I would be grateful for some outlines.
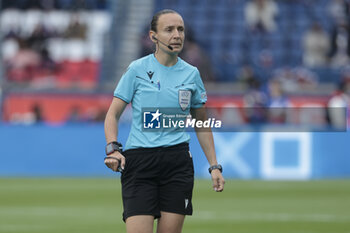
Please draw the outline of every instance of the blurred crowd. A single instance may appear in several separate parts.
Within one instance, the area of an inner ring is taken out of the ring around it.
[[[310,101],[307,96],[300,99],[301,103],[297,101],[292,101],[288,94],[285,78],[284,74],[278,74],[269,80],[266,86],[262,86],[260,80],[251,75],[248,80],[248,91],[244,94],[243,101],[244,116],[249,124],[262,124],[267,123],[280,125],[283,124],[291,124],[315,127],[330,125],[337,129],[346,130],[349,119],[348,109],[350,104],[350,69],[343,73],[335,91],[326,99],[318,98],[316,102]]]
[[[287,69],[283,72],[296,75],[293,79],[298,80],[293,86],[298,86],[299,80],[304,79],[308,82],[327,82],[338,81],[341,70],[346,69],[349,64],[350,54],[350,0],[345,0],[315,1],[317,0],[298,1],[252,0],[247,1],[231,0],[197,9],[190,4],[198,4],[197,0],[191,0],[187,3],[168,0],[163,5],[168,4],[179,8],[187,24],[187,38],[183,52],[181,56],[190,63],[198,67],[205,82],[239,82],[241,70],[249,65],[264,83],[274,75],[277,70]],[[146,33],[141,42],[143,46],[142,55],[152,52],[151,44]],[[293,73],[289,70],[298,70]],[[289,87],[291,92],[294,87]],[[186,10],[185,6],[191,8]]]
[[[91,88],[96,86],[98,75],[98,68],[102,55],[103,40],[109,29],[110,23],[110,15],[104,11],[106,5],[106,1],[95,0],[73,1],[46,1],[42,0],[34,1],[16,0],[18,1],[3,1],[3,8],[1,16],[1,31],[3,39],[2,46],[2,54],[6,77],[7,81],[15,83],[26,84],[38,88],[53,88],[68,87]]]
[[[347,121],[347,109],[349,105],[350,85],[350,0],[333,0],[327,2],[328,4],[324,6],[326,17],[330,19],[329,27],[327,28],[315,18],[305,31],[300,35],[302,46],[302,63],[299,67],[289,68],[284,68],[280,67],[272,71],[266,82],[265,93],[260,86],[259,79],[254,73],[250,67],[245,67],[241,73],[240,79],[248,82],[249,90],[244,99],[245,105],[248,109],[252,108],[248,114],[250,122],[269,122],[276,123],[292,121],[292,113],[288,113],[288,109],[293,107],[286,94],[287,93],[294,93],[301,89],[317,88],[320,80],[316,73],[312,72],[312,68],[324,68],[335,69],[339,71],[339,77],[334,77],[333,82],[337,87],[328,101],[327,106],[327,111],[323,112],[323,108],[319,107],[319,110],[315,110],[318,106],[313,106],[315,109],[307,110],[309,115],[313,115],[315,111],[319,111],[323,117],[320,123],[316,117],[310,120],[309,124],[316,124],[328,122],[337,127],[342,127],[346,129]],[[245,7],[245,19],[249,29],[255,33],[270,33],[277,30],[276,24],[276,20],[279,13],[278,5],[272,0],[254,0],[247,3]],[[320,4],[316,1],[305,1],[306,6],[312,7],[316,4]],[[265,106],[268,111],[259,112],[259,109],[264,109]]]
[[[233,29],[242,23],[231,24],[225,21],[228,27],[224,27],[224,39],[215,41],[207,48],[205,41],[216,36],[209,32],[222,32],[208,27],[207,38],[200,37],[194,31],[193,24],[187,28],[185,45],[184,50],[180,56],[193,65],[198,66],[204,82],[235,82],[243,83],[246,88],[246,92],[243,98],[244,118],[248,123],[284,123],[293,121],[292,113],[285,112],[290,108],[296,107],[289,99],[288,95],[302,93],[307,94],[311,92],[330,96],[325,106],[314,104],[317,110],[309,111],[309,115],[320,115],[320,120],[309,118],[307,123],[323,124],[327,122],[336,122],[335,117],[341,118],[346,116],[345,112],[338,111],[335,106],[349,106],[349,87],[350,55],[350,0],[317,1],[313,0],[305,1],[250,0],[250,1],[228,1],[234,6],[239,6],[238,2],[243,2],[242,14],[243,19],[234,19],[243,22],[244,29]],[[144,49],[142,55],[152,52],[152,48],[146,33],[142,43]],[[319,84],[331,82],[336,88],[331,88],[318,92]],[[215,10],[208,9],[205,14],[215,22],[216,18],[220,19]],[[188,12],[184,10],[185,20],[189,18],[196,20],[192,11]],[[239,45],[233,49],[231,38],[240,38]],[[218,7],[219,12],[226,12],[222,8]],[[234,36],[235,33],[244,35]],[[323,109],[328,105],[329,109]],[[344,127],[344,118],[342,122]],[[189,2],[197,2],[193,0]]]
[[[303,64],[307,67],[320,67],[324,66],[339,67],[344,66],[349,64],[350,48],[350,0],[330,0],[324,8],[325,15],[322,15],[330,22],[326,29],[324,24],[320,23],[318,18],[310,16],[313,21],[301,35],[294,35],[302,37],[301,38],[303,53]],[[263,33],[272,33],[278,30],[276,20],[278,19],[279,9],[275,1],[271,0],[253,0],[246,3],[244,11],[246,23],[250,30],[256,34]],[[299,4],[304,7],[314,7],[319,2],[310,0]],[[295,18],[296,21],[301,19]]]
[[[252,0],[247,1],[235,0],[227,0],[221,7],[222,12],[229,12],[229,15],[216,15],[214,10],[199,6],[193,11],[180,10],[184,1],[169,0],[162,2],[168,8],[176,9],[184,16],[186,23],[186,39],[184,49],[180,56],[189,63],[198,67],[204,82],[213,83],[227,82],[243,84],[246,90],[243,98],[246,120],[251,123],[268,122],[278,123],[288,121],[288,114],[280,109],[292,106],[289,95],[297,93],[317,90],[320,83],[330,82],[337,86],[336,90],[330,89],[325,92],[328,96],[327,107],[349,105],[350,55],[350,0],[336,0],[322,1],[325,5],[316,7],[323,10],[318,13],[315,6],[321,3],[317,0],[300,1]],[[63,87],[94,88],[99,85],[99,63],[102,57],[102,47],[104,39],[111,25],[111,16],[105,12],[108,7],[108,0],[2,0],[1,29],[3,37],[2,50],[7,81],[42,88],[58,88]],[[140,56],[154,52],[153,43],[148,38],[148,25],[140,39],[141,47]],[[78,108],[73,108],[66,121],[99,118],[82,116]],[[327,112],[325,116],[326,120],[335,122],[334,117],[338,117],[336,113]],[[220,28],[211,20],[215,17],[226,26]],[[242,8],[229,10],[223,8],[238,7],[237,1],[241,3]],[[269,107],[279,109],[269,113],[264,110]],[[199,4],[198,0],[190,0],[185,4]],[[40,106],[36,106],[32,112],[39,112]],[[204,13],[205,17],[201,18],[196,15]],[[219,33],[224,36],[218,41]],[[214,6],[220,8],[220,2]],[[204,36],[198,31],[205,31]],[[199,24],[193,21],[200,19]]]
[[[106,10],[107,6],[107,0],[2,0],[1,5],[2,3],[2,9],[6,9],[13,8],[23,10],[33,9],[50,10],[58,9],[59,10],[75,10],[79,9],[94,10]]]

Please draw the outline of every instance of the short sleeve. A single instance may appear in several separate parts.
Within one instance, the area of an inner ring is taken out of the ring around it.
[[[193,94],[193,96],[191,102],[191,107],[194,108],[199,108],[203,106],[206,102],[207,100],[207,96],[205,88],[199,73],[198,69],[196,69],[195,77],[194,79],[196,88]]]
[[[127,103],[130,103],[132,100],[135,90],[135,73],[133,69],[129,66],[128,68],[121,78],[114,92],[114,97],[120,98],[121,99]]]

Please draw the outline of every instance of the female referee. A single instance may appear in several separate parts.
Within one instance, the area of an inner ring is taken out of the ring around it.
[[[105,119],[105,134],[107,142],[105,164],[114,171],[121,171],[122,196],[124,209],[123,216],[128,233],[134,233],[138,232],[153,233],[154,219],[158,218],[157,233],[181,233],[185,215],[192,215],[192,196],[194,176],[193,163],[188,143],[190,139],[188,134],[182,131],[158,130],[147,132],[144,128],[145,113],[142,109],[152,107],[157,109],[166,108],[174,108],[183,113],[191,112],[192,116],[198,120],[206,120],[206,115],[204,105],[207,99],[205,90],[198,69],[183,61],[178,55],[182,50],[185,37],[185,27],[182,17],[176,12],[172,10],[163,10],[153,15],[149,37],[156,45],[156,52],[131,63],[119,82],[115,90],[113,99]],[[217,192],[224,191],[224,180],[221,166],[217,163],[212,132],[207,130],[196,129],[196,133],[201,146],[210,165],[209,168],[213,183],[213,189]],[[123,152],[121,150],[121,144],[117,142],[118,126],[118,121],[125,107],[130,102],[132,103],[133,119],[130,133]],[[151,117],[150,122],[156,123],[162,113],[157,112],[147,112]]]

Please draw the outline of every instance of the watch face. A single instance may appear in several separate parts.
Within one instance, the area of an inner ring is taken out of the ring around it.
[[[114,152],[114,150],[112,144],[108,144],[106,147],[106,153],[109,154],[113,152]]]
[[[108,143],[105,148],[106,152],[107,155],[111,154],[115,151],[119,151],[120,153],[122,152],[122,148],[120,143],[114,142],[110,142],[112,143]]]
[[[219,172],[222,172],[222,167],[219,163],[218,165],[214,165],[209,168],[209,172],[210,174],[213,170],[217,169],[221,171]]]
[[[222,166],[220,165],[218,165],[218,169],[219,169],[221,173],[222,171]]]

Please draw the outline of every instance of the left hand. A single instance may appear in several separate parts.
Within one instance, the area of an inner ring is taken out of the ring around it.
[[[106,157],[104,161],[105,165],[112,170],[116,172],[121,172],[124,170],[125,164],[125,158],[120,152],[116,151],[114,151],[114,152]],[[120,171],[119,169],[120,167]]]
[[[213,189],[217,192],[222,192],[224,189],[225,180],[224,179],[221,172],[219,171],[221,170],[215,169],[211,172],[211,175],[213,183]]]

